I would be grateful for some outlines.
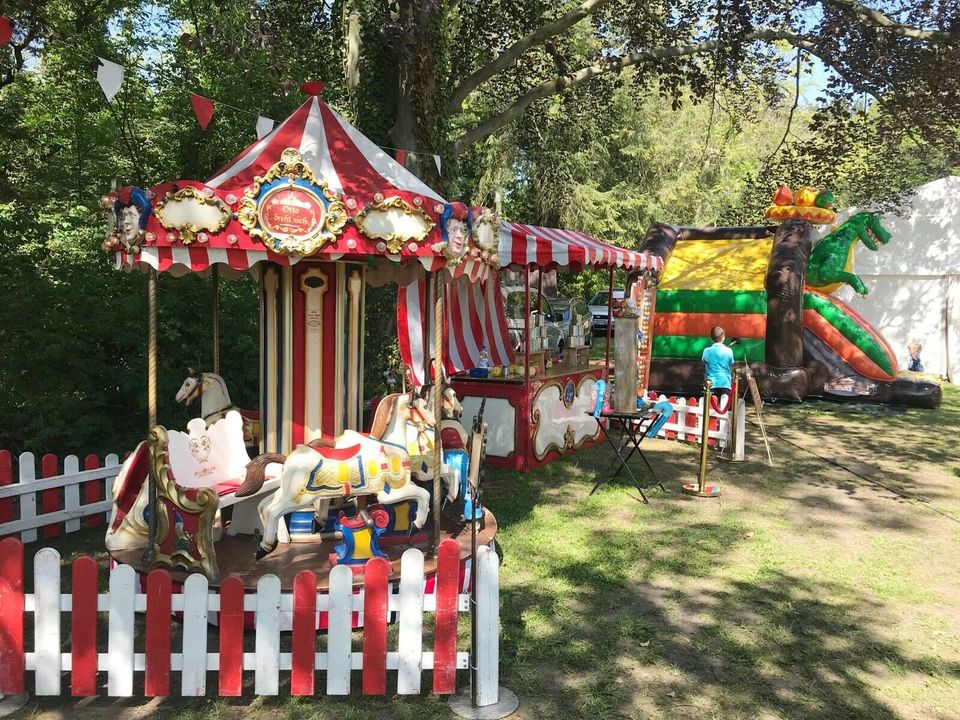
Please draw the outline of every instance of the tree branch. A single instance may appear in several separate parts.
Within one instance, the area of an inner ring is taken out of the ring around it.
[[[496,132],[520,116],[529,105],[541,99],[578,85],[596,76],[619,71],[626,67],[650,60],[679,57],[700,54],[718,49],[723,43],[717,39],[696,44],[657,48],[629,54],[618,58],[599,62],[582,68],[566,76],[546,81],[530,89],[499,114],[488,118],[453,142],[452,153],[455,157],[478,141]],[[791,32],[768,29],[762,29],[745,35],[744,42],[759,40],[771,41],[784,40],[793,43],[803,39]]]
[[[949,31],[924,30],[897,22],[884,13],[865,6],[856,0],[823,0],[824,3],[851,12],[867,25],[886,29],[896,34],[915,39],[937,41],[955,41],[960,40],[960,35]]]
[[[447,113],[452,116],[460,112],[464,101],[470,93],[483,83],[514,64],[528,49],[568,29],[581,20],[595,13],[608,4],[610,0],[585,0],[580,5],[559,18],[543,25],[517,41],[492,61],[469,76],[454,90],[447,107]]]

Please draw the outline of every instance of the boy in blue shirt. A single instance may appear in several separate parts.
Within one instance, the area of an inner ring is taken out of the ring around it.
[[[726,412],[729,401],[730,389],[732,385],[732,367],[734,360],[733,351],[724,344],[725,332],[719,325],[712,328],[710,335],[714,344],[704,349],[702,359],[705,365],[705,379],[712,381],[712,392],[718,403],[718,413]]]

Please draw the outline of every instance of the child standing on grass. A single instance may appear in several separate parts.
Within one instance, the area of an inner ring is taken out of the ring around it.
[[[924,367],[921,360],[920,353],[922,349],[922,345],[917,341],[913,341],[908,344],[909,361],[908,368],[909,371],[920,372],[924,372]]]
[[[712,381],[712,392],[718,403],[718,412],[723,413],[727,410],[732,382],[732,369],[734,358],[732,350],[724,344],[725,332],[721,326],[713,326],[710,335],[714,344],[704,349],[702,356],[702,360],[705,365],[705,379]]]

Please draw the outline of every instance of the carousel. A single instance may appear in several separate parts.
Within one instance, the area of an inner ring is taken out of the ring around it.
[[[498,257],[489,239],[498,237],[499,223],[492,211],[449,203],[385,153],[318,97],[319,88],[307,83],[308,100],[270,134],[253,144],[207,181],[181,180],[146,188],[126,187],[102,199],[109,226],[103,249],[113,254],[117,268],[148,272],[148,386],[149,436],[128,456],[113,486],[114,507],[105,542],[115,562],[129,564],[143,575],[159,565],[180,573],[203,572],[213,584],[232,574],[252,590],[261,574],[274,573],[288,589],[299,571],[313,569],[323,585],[331,565],[348,564],[360,586],[366,559],[388,558],[397,577],[401,552],[413,545],[427,551],[428,584],[435,565],[431,551],[448,536],[460,542],[462,586],[467,589],[472,545],[493,544],[497,521],[480,505],[477,491],[486,427],[482,406],[466,415],[454,390],[444,383],[444,369],[459,332],[440,332],[455,297],[455,312],[481,312],[491,333],[504,326],[482,299],[499,292]],[[176,399],[200,407],[200,414],[181,431],[157,425],[156,278],[163,272],[176,276],[192,272],[209,275],[214,285],[214,367],[208,372],[190,370]],[[409,324],[415,321],[423,328],[410,391],[381,398],[369,427],[363,427],[365,287],[396,282],[400,299],[420,293],[422,313],[404,319],[400,340],[409,349]],[[260,291],[260,408],[249,413],[232,406],[220,365],[216,284],[243,272],[257,277]]]

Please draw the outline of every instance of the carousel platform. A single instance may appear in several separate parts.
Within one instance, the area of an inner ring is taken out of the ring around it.
[[[221,580],[231,576],[239,577],[246,590],[255,590],[260,577],[267,574],[278,575],[283,590],[292,590],[295,576],[304,569],[316,573],[318,590],[325,591],[328,587],[328,578],[332,565],[330,559],[338,540],[282,543],[271,553],[259,561],[255,557],[258,540],[252,535],[224,535],[215,545]],[[471,544],[471,530],[468,524],[455,525],[442,519],[440,539],[454,538],[459,543],[461,565],[470,558]],[[152,569],[142,564],[142,550],[115,551],[110,555],[116,563],[130,565],[142,576]],[[401,555],[411,546],[427,551],[426,544],[414,545],[389,545],[382,548],[389,556],[391,568],[390,580],[399,579]],[[497,531],[497,521],[491,512],[485,509],[483,527],[477,531],[477,546],[490,545],[494,539]],[[429,578],[436,570],[436,558],[425,557],[424,574]],[[184,582],[188,573],[172,568],[171,575],[175,582]],[[363,573],[354,573],[354,587],[363,586]],[[219,581],[210,581],[210,587],[219,588]]]

